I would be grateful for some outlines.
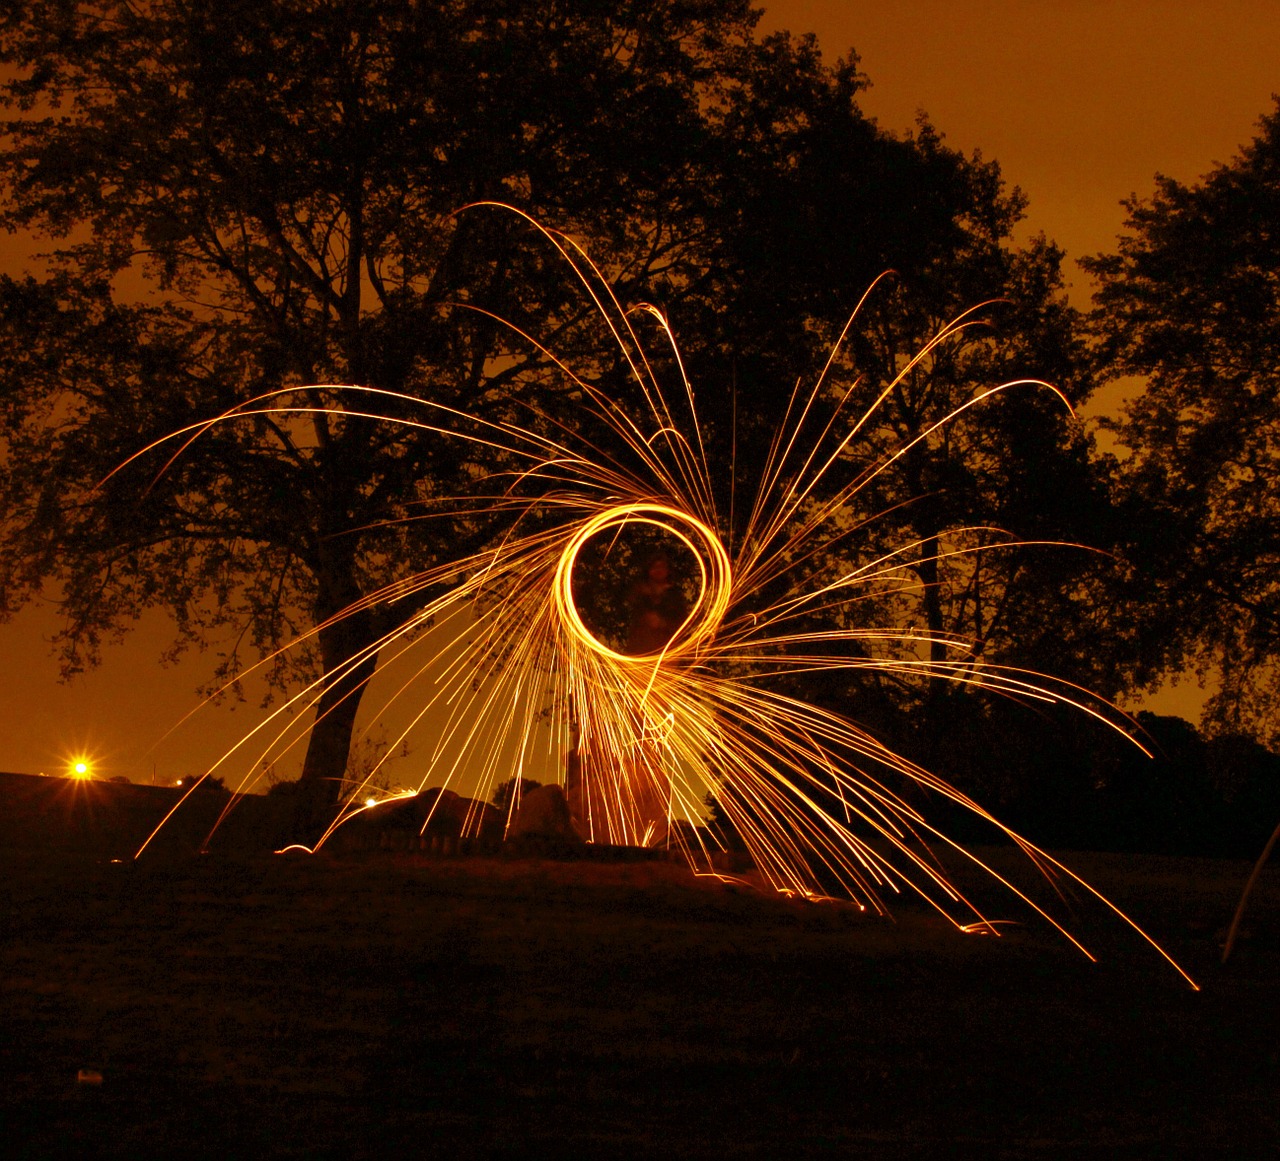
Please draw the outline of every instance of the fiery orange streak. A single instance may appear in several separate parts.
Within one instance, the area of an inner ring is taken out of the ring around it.
[[[576,727],[588,840],[635,844],[662,830],[698,873],[710,873],[718,836],[676,825],[695,820],[704,795],[714,790],[764,879],[779,891],[814,899],[840,897],[887,914],[881,892],[913,891],[961,930],[998,935],[999,920],[988,918],[950,882],[928,843],[942,843],[972,862],[1092,960],[1079,940],[1023,891],[937,829],[865,765],[893,772],[970,810],[1010,839],[1050,878],[1064,873],[1104,903],[1195,986],[1155,941],[1096,890],[936,775],[893,753],[849,720],[761,685],[779,674],[866,668],[937,677],[1002,693],[1068,705],[1126,734],[1119,714],[1077,686],[1022,670],[966,661],[964,639],[886,628],[788,631],[798,618],[913,585],[912,566],[1011,547],[1012,539],[920,555],[927,542],[918,539],[829,579],[792,589],[762,608],[761,588],[798,576],[798,567],[875,519],[841,527],[848,504],[910,450],[970,409],[1015,386],[1060,391],[1034,380],[1012,381],[982,391],[842,485],[822,489],[893,389],[939,345],[974,321],[971,310],[944,329],[844,428],[858,384],[850,384],[811,437],[824,383],[867,296],[851,315],[814,386],[791,392],[785,421],[772,441],[742,536],[732,552],[726,547],[692,389],[666,315],[648,303],[626,310],[577,242],[523,215],[563,256],[596,307],[643,398],[645,413],[633,416],[525,332],[511,329],[571,382],[623,450],[611,452],[550,416],[538,415],[556,435],[467,415],[458,409],[371,387],[326,384],[268,392],[148,446],[129,460],[178,443],[163,470],[217,425],[262,415],[329,414],[394,421],[422,432],[498,451],[512,463],[506,490],[486,501],[489,512],[510,515],[511,523],[494,547],[389,585],[339,615],[413,597],[457,574],[467,576],[338,670],[290,698],[211,767],[210,774],[283,715],[315,707],[326,686],[370,656],[395,657],[418,644],[407,639],[430,624],[452,627],[385,705],[427,681],[433,686],[396,744],[431,716],[442,726],[426,777],[457,784],[469,763],[480,798],[500,779],[507,744],[518,775],[538,769],[533,719],[542,713],[556,722],[540,761],[552,771],[571,714]],[[585,623],[574,599],[574,571],[583,548],[596,537],[634,524],[656,526],[682,546],[697,566],[697,599],[664,648],[635,657],[599,639]],[[669,404],[632,322],[633,314],[655,319],[679,368],[690,441]],[[353,791],[311,849],[320,849],[339,826],[362,812],[366,780]],[[856,657],[822,649],[854,640],[900,647],[907,655]],[[309,390],[348,394],[360,404],[354,409],[303,402]],[[424,419],[393,418],[376,411],[378,399],[420,406]],[[932,662],[911,652],[942,641],[954,659]],[[266,747],[264,758],[291,733],[287,724]],[[956,533],[1007,536],[999,529],[975,527]]]

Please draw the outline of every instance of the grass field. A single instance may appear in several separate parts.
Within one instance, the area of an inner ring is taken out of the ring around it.
[[[60,813],[47,808],[53,789],[30,789],[0,826],[3,941],[0,1119],[7,1157],[318,1157],[521,1156],[536,1148],[555,1156],[782,1157],[825,1155],[893,1157],[1273,1157],[1280,1143],[1280,873],[1264,876],[1233,961],[1220,967],[1218,944],[1249,867],[1224,861],[1070,855],[1073,866],[1134,914],[1203,985],[1196,993],[1137,939],[1086,907],[1076,921],[1102,958],[1092,965],[1044,926],[1009,926],[1005,938],[966,936],[910,903],[888,924],[843,906],[794,903],[744,885],[697,879],[675,864],[422,858],[398,853],[288,858],[239,849],[194,858],[175,844],[141,860],[116,862],[121,833],[143,823],[103,790]],[[78,1083],[81,1068],[101,1074],[101,1084]]]

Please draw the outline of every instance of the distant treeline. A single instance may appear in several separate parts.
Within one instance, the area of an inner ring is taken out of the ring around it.
[[[1134,736],[1151,757],[1129,739],[1071,708],[1030,709],[1006,702],[980,707],[961,703],[893,740],[906,752],[963,790],[1007,825],[1041,846],[1126,852],[1256,858],[1280,817],[1280,755],[1242,734],[1207,737],[1182,718],[1139,711]],[[966,841],[991,840],[992,828],[968,812],[934,799],[927,815],[945,831]]]

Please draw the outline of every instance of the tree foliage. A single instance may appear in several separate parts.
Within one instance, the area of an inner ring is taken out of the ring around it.
[[[917,628],[931,640],[920,649],[927,659],[958,661],[958,674],[978,681],[989,664],[1012,664],[1058,673],[1112,695],[1117,692],[1113,645],[1126,637],[1107,600],[1108,557],[1090,549],[1109,549],[1115,534],[1108,494],[1088,439],[1063,398],[1043,386],[1021,386],[964,410],[975,397],[1009,380],[1038,379],[1055,386],[1073,406],[1088,400],[1094,384],[1079,315],[1066,301],[1059,250],[1041,236],[1020,247],[1012,239],[1026,200],[1005,184],[998,164],[952,150],[926,121],[909,139],[890,138],[857,119],[832,88],[813,92],[792,129],[791,161],[732,191],[739,229],[725,235],[716,313],[693,326],[700,345],[688,358],[701,391],[721,401],[712,414],[737,414],[733,432],[740,514],[789,404],[791,386],[818,378],[853,306],[880,273],[893,273],[869,295],[827,374],[826,407],[849,391],[844,413],[851,419],[884,397],[830,479],[833,489],[889,460],[902,447],[911,449],[848,501],[843,516],[855,533],[841,542],[839,561],[813,560],[812,569],[872,561],[914,543],[876,595],[864,595],[839,614],[855,623]],[[982,713],[960,686],[939,679],[924,683],[865,671],[852,680],[833,679],[825,697],[865,722],[882,724],[908,746],[930,739],[921,758],[955,760],[954,715]],[[766,110],[738,110],[734,128],[764,153],[778,146]],[[917,361],[934,336],[977,307],[964,326]],[[856,92],[858,76],[845,72],[837,82]],[[1022,548],[1000,547],[1020,540],[1040,543]]]
[[[1160,176],[1153,197],[1127,201],[1128,220],[1117,251],[1085,262],[1100,284],[1094,321],[1106,376],[1142,376],[1145,385],[1114,430],[1127,454],[1123,475],[1132,533],[1127,559],[1148,646],[1148,676],[1193,667],[1201,676],[1220,675],[1221,687],[1206,709],[1206,723],[1219,731],[1252,733],[1274,746],[1280,735],[1280,389],[1280,109],[1262,118],[1258,136],[1233,159],[1191,185]]]
[[[277,400],[281,413],[211,427],[160,475],[166,456],[150,456],[99,484],[131,451],[271,391],[327,382],[375,385],[492,416],[510,413],[531,360],[487,314],[457,315],[459,301],[501,316],[582,357],[581,325],[591,312],[545,249],[521,245],[517,220],[460,206],[499,199],[578,234],[634,293],[656,280],[675,278],[698,225],[692,169],[718,85],[747,46],[753,18],[744,3],[701,0],[633,4],[298,0],[201,5],[96,1],[8,8],[0,28],[0,58],[14,68],[0,169],[1,224],[51,236],[50,276],[0,286],[6,448],[4,582],[11,606],[51,578],[61,583],[68,669],[94,662],[101,639],[153,604],[169,608],[179,625],[179,646],[229,632],[223,677],[238,672],[242,638],[265,654],[312,622],[326,625],[300,670],[334,676],[348,657],[376,642],[404,609],[329,619],[389,579],[466,542],[474,527],[406,525],[402,519],[473,479],[477,470],[455,446],[349,414],[341,395],[303,390]],[[303,774],[338,784],[369,659],[327,689]],[[140,275],[153,292],[131,302],[119,288]],[[422,418],[383,401],[380,411]]]
[[[1006,302],[912,368],[843,465],[851,475],[905,440],[920,442],[849,509],[851,527],[890,510],[850,551],[865,558],[916,540],[909,585],[844,613],[967,638],[975,675],[988,659],[1022,661],[1051,643],[1050,666],[1097,677],[1097,624],[1093,579],[1079,554],[1042,567],[1006,551],[946,557],[948,529],[967,524],[965,548],[1008,537],[1096,541],[1101,500],[1083,439],[1053,395],[1032,391],[992,401],[928,436],[939,419],[1003,378],[1042,376],[1079,403],[1091,389],[1052,245],[1011,243],[1024,204],[993,163],[951,151],[926,123],[908,139],[886,134],[859,111],[857,58],[825,64],[813,38],[757,37],[746,0],[443,0],[228,0],[224,3],[70,1],[4,9],[0,59],[13,69],[0,163],[0,225],[47,234],[53,251],[45,276],[0,284],[5,529],[0,574],[11,607],[52,579],[61,586],[68,670],[94,663],[102,640],[154,605],[172,612],[183,645],[224,639],[223,677],[319,623],[315,646],[276,663],[276,683],[327,674],[303,778],[339,786],[360,693],[376,662],[372,647],[410,611],[399,605],[332,620],[361,596],[488,535],[483,515],[443,518],[438,504],[503,466],[453,443],[355,415],[340,394],[303,388],[321,382],[371,385],[498,419],[539,414],[574,423],[578,401],[496,315],[531,333],[625,404],[630,387],[607,335],[555,256],[515,216],[459,208],[485,199],[508,202],[581,240],[628,302],[662,303],[683,345],[725,491],[746,491],[786,410],[791,384],[817,377],[853,303],[890,266],[900,281],[872,299],[828,380],[872,400],[940,327],[987,298]],[[164,449],[101,481],[130,452],[277,390],[278,411],[207,428],[169,464]],[[381,401],[379,411],[421,419],[411,405]]]

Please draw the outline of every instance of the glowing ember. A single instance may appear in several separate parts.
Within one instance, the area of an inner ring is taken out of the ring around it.
[[[961,931],[999,936],[998,926],[954,887],[929,849],[930,842],[973,861],[1085,953],[1090,954],[1034,900],[943,835],[889,783],[914,783],[981,816],[1049,876],[1066,876],[1099,899],[1097,892],[943,780],[891,751],[852,721],[779,690],[777,678],[804,672],[865,669],[984,685],[987,690],[1069,704],[1119,729],[1118,714],[1083,691],[1020,671],[988,667],[976,675],[959,641],[944,641],[952,659],[936,659],[928,632],[887,627],[812,629],[814,612],[845,608],[885,585],[916,586],[922,546],[914,543],[872,561],[801,576],[814,560],[849,561],[848,553],[826,551],[848,535],[850,502],[936,426],[843,485],[831,479],[893,385],[861,410],[852,409],[850,390],[827,407],[823,378],[792,399],[791,426],[776,439],[747,518],[728,545],[729,515],[718,510],[712,472],[701,444],[694,391],[682,378],[679,396],[666,397],[632,323],[637,313],[656,320],[669,340],[666,319],[650,305],[625,311],[582,251],[571,240],[540,227],[592,294],[629,365],[646,413],[634,416],[523,334],[562,370],[584,401],[583,414],[610,434],[610,455],[592,435],[563,427],[546,431],[477,419],[438,404],[364,386],[323,385],[352,401],[340,414],[380,419],[379,403],[419,404],[418,429],[492,448],[516,465],[509,490],[486,501],[492,512],[511,516],[506,535],[484,552],[438,566],[365,598],[348,612],[448,588],[348,666],[376,654],[385,669],[418,649],[427,655],[401,689],[426,684],[421,706],[393,750],[422,722],[436,731],[428,772],[434,784],[462,784],[482,799],[514,773],[563,784],[574,824],[587,842],[667,846],[680,850],[695,870],[712,874],[726,839],[704,823],[704,801],[712,793],[764,879],[778,891],[814,899],[837,897],[884,914],[886,896],[910,892],[929,902]],[[681,551],[697,575],[688,606],[673,600],[669,560],[655,556],[633,590],[636,617],[630,648],[610,639],[585,619],[575,580],[587,547],[637,529],[659,534]],[[320,700],[320,683],[291,698],[218,763],[262,745],[249,768],[262,770],[298,739],[297,721]],[[270,393],[174,435],[184,448],[215,424],[257,416],[337,409],[300,406],[292,389]],[[318,849],[346,820],[376,804],[368,792],[375,766],[314,845]],[[1055,390],[1022,380],[993,387],[952,414],[1012,388]],[[900,381],[960,324],[955,324],[901,370]]]

